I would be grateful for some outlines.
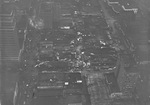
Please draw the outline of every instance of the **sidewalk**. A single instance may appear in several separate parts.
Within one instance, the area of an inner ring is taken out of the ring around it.
[[[0,17],[1,21],[0,22],[0,39],[1,37],[0,43],[2,58],[0,59],[5,60],[9,60],[9,58],[12,59],[16,59],[18,57],[19,51],[19,45],[17,33],[15,29],[16,23],[14,17],[15,13],[12,11],[11,10],[10,14],[4,13],[2,14],[1,12]]]

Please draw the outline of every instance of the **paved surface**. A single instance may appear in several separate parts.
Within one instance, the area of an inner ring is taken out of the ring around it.
[[[12,8],[11,10],[11,6],[7,5],[2,6],[1,4],[0,9],[1,7],[0,12],[0,63],[0,95],[3,100],[0,99],[0,103],[7,102],[6,105],[12,105],[13,99],[13,95],[15,84],[15,83],[17,80],[17,72],[15,72],[17,68],[14,68],[16,65],[13,64],[16,63],[18,59],[19,47],[17,34],[14,25],[15,27],[15,21],[13,17],[13,14],[11,14],[13,10]],[[8,98],[3,98],[6,97]]]

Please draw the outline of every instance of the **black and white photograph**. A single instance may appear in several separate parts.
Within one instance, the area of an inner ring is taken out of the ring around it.
[[[0,105],[150,105],[150,0],[0,0]]]

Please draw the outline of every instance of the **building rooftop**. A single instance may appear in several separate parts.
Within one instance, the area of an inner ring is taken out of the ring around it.
[[[118,3],[113,3],[115,4],[107,4],[112,7],[110,8],[112,8],[114,12],[118,13],[123,10],[122,6]]]
[[[134,13],[137,13],[138,12],[138,8],[134,5],[135,3],[131,1],[123,0],[124,1],[114,0],[104,0],[107,1],[108,5],[112,6],[112,9],[116,12],[119,10],[117,9],[121,10],[119,9],[121,5],[121,8],[125,11],[134,11]]]
[[[119,0],[105,0],[108,2],[106,3],[113,4],[119,4]]]
[[[126,8],[123,4],[122,6],[123,10],[126,11],[134,11],[132,12],[137,13],[138,12],[138,8]]]

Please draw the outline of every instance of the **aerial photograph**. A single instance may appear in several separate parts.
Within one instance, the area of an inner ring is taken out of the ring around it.
[[[150,0],[0,0],[0,105],[150,105]]]

